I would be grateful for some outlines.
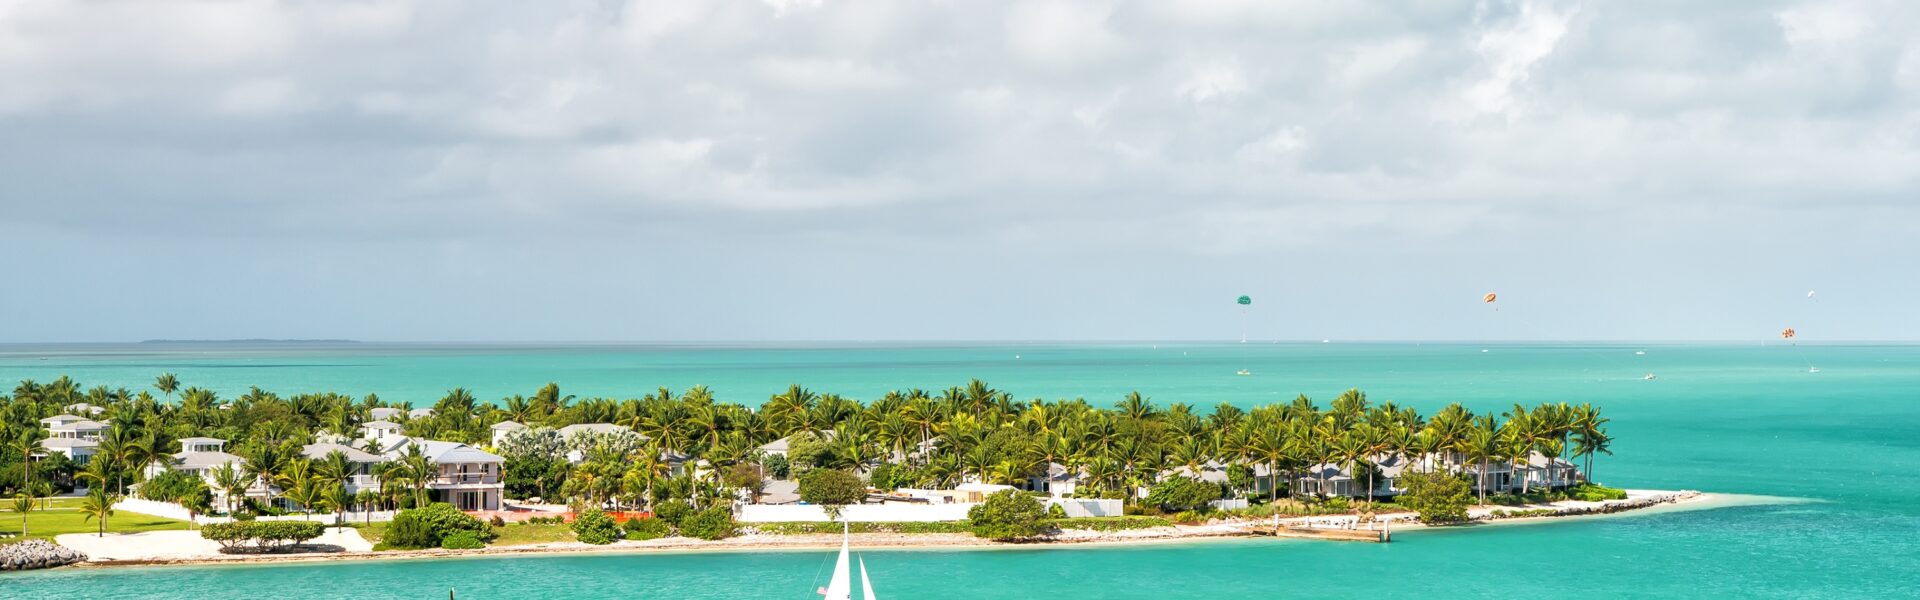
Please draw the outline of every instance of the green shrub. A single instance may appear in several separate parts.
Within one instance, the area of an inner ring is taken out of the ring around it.
[[[456,531],[444,537],[441,541],[440,547],[446,549],[480,549],[486,546],[472,531]]]
[[[415,512],[432,533],[436,546],[439,540],[452,533],[461,531],[472,532],[477,539],[488,540],[494,537],[489,524],[459,510],[449,503],[432,503],[423,508],[402,512]]]
[[[853,533],[933,534],[972,533],[971,524],[965,521],[944,521],[940,522],[857,522],[850,525],[849,530]],[[756,532],[769,535],[839,534],[843,529],[840,522],[761,522],[745,526]]]
[[[1047,507],[1046,514],[1047,518],[1054,519],[1064,519],[1069,517],[1061,504],[1049,504]]]
[[[601,545],[612,543],[618,539],[621,533],[614,520],[604,512],[596,508],[590,508],[578,514],[571,527],[579,541],[590,544]]]
[[[429,527],[415,510],[403,510],[396,515],[386,528],[380,543],[383,549],[418,549],[438,546],[438,539]]]
[[[1192,525],[1206,523],[1207,517],[1199,511],[1191,510],[1180,512],[1173,516],[1172,521],[1176,523]]]
[[[1163,479],[1150,487],[1145,503],[1157,506],[1164,510],[1175,511],[1194,510],[1208,506],[1210,502],[1222,498],[1225,491],[1221,486],[1186,477],[1175,476]]]
[[[1172,526],[1172,522],[1162,517],[1150,516],[1120,516],[1118,517],[1096,517],[1074,518],[1054,522],[1053,525],[1065,529],[1078,529],[1105,532]]]
[[[737,527],[729,509],[722,507],[713,507],[690,516],[683,521],[680,528],[683,535],[706,540],[718,540],[733,536]]]
[[[671,533],[671,526],[662,519],[649,517],[640,519],[629,519],[623,528],[626,538],[632,540],[651,540],[666,537]]]
[[[1403,474],[1402,482],[1407,491],[1396,498],[1397,502],[1418,513],[1420,522],[1428,524],[1458,523],[1468,520],[1467,506],[1472,502],[1467,480],[1462,477],[1430,472]]]
[[[1020,493],[1016,490],[1003,490],[989,495],[984,502],[970,509],[968,515],[974,534],[979,537],[1000,540],[1013,540],[1037,537],[1049,531],[1046,513],[1040,502],[1031,496]]]
[[[680,526],[682,521],[693,512],[691,505],[684,501],[678,500],[669,500],[656,506],[654,512],[655,516],[676,527]]]
[[[1567,496],[1577,500],[1592,502],[1597,502],[1609,500],[1623,500],[1627,498],[1627,493],[1624,489],[1611,488],[1589,483],[1584,483],[1566,490]]]
[[[207,524],[201,531],[202,538],[219,542],[223,552],[235,552],[250,551],[271,552],[319,537],[325,531],[322,523],[303,521],[234,521],[227,523]]]

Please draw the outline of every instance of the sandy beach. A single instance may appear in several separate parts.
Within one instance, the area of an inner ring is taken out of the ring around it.
[[[197,531],[164,531],[110,535],[70,534],[57,537],[57,543],[89,554],[88,561],[75,566],[85,568],[182,565],[299,563],[370,560],[408,560],[498,556],[597,553],[794,551],[836,549],[842,540],[834,534],[773,535],[747,534],[715,542],[679,537],[644,541],[621,541],[605,545],[563,542],[461,550],[441,549],[375,552],[355,528],[329,529],[326,535],[306,545],[316,551],[272,554],[221,554],[216,543],[201,539]],[[854,546],[873,549],[976,549],[1149,544],[1259,537],[1254,531],[1273,528],[1277,521],[1266,519],[1254,521],[1218,521],[1202,525],[1183,525],[1107,532],[1067,529],[1045,540],[1025,542],[998,542],[963,534],[855,533],[850,537]],[[1468,511],[1475,525],[1499,525],[1596,518],[1677,510],[1698,510],[1739,503],[1737,497],[1688,491],[1629,490],[1629,499],[1603,502],[1566,501],[1532,506],[1475,506]],[[1277,524],[1284,527],[1363,528],[1350,516],[1280,518]],[[1390,513],[1377,516],[1395,533],[1428,529],[1466,529],[1458,527],[1427,527],[1414,522],[1412,513]],[[1548,510],[1556,514],[1495,519],[1495,511],[1533,511]]]

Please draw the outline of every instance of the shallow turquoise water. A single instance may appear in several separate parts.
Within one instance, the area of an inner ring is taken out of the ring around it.
[[[870,552],[869,567],[883,593],[894,597],[1071,598],[1442,596],[1504,597],[1577,588],[1602,597],[1911,597],[1920,567],[1920,477],[1920,346],[1325,344],[1109,344],[881,347],[494,347],[392,346],[178,351],[141,346],[86,347],[0,346],[0,382],[71,374],[87,385],[144,386],[162,369],[230,396],[254,384],[280,392],[321,389],[425,402],[459,384],[486,398],[531,391],[550,379],[572,394],[630,396],[658,386],[709,385],[723,399],[755,403],[793,381],[863,399],[909,385],[937,389],[977,376],[1020,397],[1084,397],[1103,404],[1136,387],[1160,402],[1252,404],[1307,393],[1323,400],[1351,385],[1428,411],[1453,400],[1484,410],[1540,401],[1594,402],[1613,420],[1617,456],[1602,458],[1595,475],[1613,486],[1693,489],[1805,499],[1810,501],[1405,535],[1392,545],[1240,541],[1120,548]],[[461,598],[807,598],[826,553],[773,552],[446,560],[298,566],[70,570],[0,576],[0,597],[256,598],[261,597],[432,598],[458,586]]]

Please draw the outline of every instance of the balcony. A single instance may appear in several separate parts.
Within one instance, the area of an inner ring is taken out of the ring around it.
[[[449,474],[443,474],[429,482],[436,486],[460,486],[483,485],[496,485],[500,483],[500,479],[497,474],[485,473],[453,473]]]

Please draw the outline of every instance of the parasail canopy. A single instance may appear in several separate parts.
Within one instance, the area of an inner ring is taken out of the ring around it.
[[[1789,339],[1793,338],[1796,334],[1796,332],[1793,328],[1789,327],[1782,330],[1780,334],[1783,339]]]
[[[1497,299],[1497,293],[1488,292],[1483,297],[1483,301],[1486,303],[1494,303]]]
[[[1246,295],[1241,295],[1236,299],[1237,304],[1245,306],[1246,305],[1250,305],[1252,301],[1250,296]]]

